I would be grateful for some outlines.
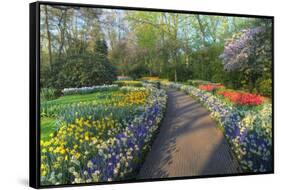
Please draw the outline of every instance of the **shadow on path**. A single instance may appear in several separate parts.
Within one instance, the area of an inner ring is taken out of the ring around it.
[[[143,165],[137,178],[141,179],[156,178],[190,176],[223,174],[238,173],[239,171],[239,167],[237,162],[230,152],[230,149],[221,131],[215,127],[216,123],[209,117],[209,112],[193,99],[180,91],[167,90],[168,100],[167,111],[158,135],[153,144],[152,149],[149,153]]]

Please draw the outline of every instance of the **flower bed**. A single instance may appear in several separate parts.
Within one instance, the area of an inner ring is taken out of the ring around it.
[[[224,88],[224,86],[219,84],[208,84],[206,85],[199,85],[199,87],[198,88],[202,90],[209,91],[211,92],[218,89]]]
[[[240,107],[232,106],[222,100],[216,96],[206,91],[201,90],[192,86],[171,82],[169,83],[165,82],[163,85],[181,90],[192,96],[205,105],[210,110],[212,118],[216,119],[223,128],[224,133],[229,143],[239,162],[241,167],[244,171],[259,172],[263,172],[272,171],[272,104],[263,104],[260,110],[256,110],[254,109],[246,111]]]
[[[41,183],[45,185],[50,184],[58,184],[81,183],[118,180],[126,179],[131,177],[141,164],[144,155],[149,150],[151,141],[155,132],[156,131],[163,116],[166,105],[167,97],[164,90],[159,90],[148,85],[145,85],[150,94],[143,106],[143,112],[135,114],[130,120],[123,118],[121,121],[116,119],[112,113],[102,118],[96,118],[91,115],[77,116],[75,120],[71,123],[65,122],[54,135],[52,139],[41,143]]]
[[[203,85],[212,84],[210,81],[200,80],[189,80],[188,79],[187,84],[190,85],[198,87],[199,85]]]
[[[264,98],[261,96],[253,94],[248,93],[234,92],[225,91],[221,91],[217,93],[225,97],[225,98],[238,105],[254,105],[259,105],[263,103],[264,102]]]
[[[126,80],[122,80],[118,81],[115,81],[114,84],[116,84],[121,87],[124,86],[130,86],[141,87],[142,86],[142,82],[140,81]]]
[[[148,81],[152,81],[159,80],[159,77],[142,77],[141,80]]]
[[[42,101],[41,103],[40,110],[41,116],[55,116],[64,114],[66,110],[73,110],[73,112],[79,112],[82,108],[82,110],[95,108],[101,106],[99,105],[105,106],[112,107],[110,106],[126,107],[136,105],[140,105],[144,104],[146,99],[149,94],[146,88],[129,87],[125,86],[111,93],[103,93],[98,96],[102,101],[95,101],[96,96],[91,97],[87,99],[83,98],[85,95],[78,96],[81,98],[75,98],[80,101],[74,101],[72,100],[66,104],[64,98],[67,96],[65,96],[60,99],[49,101]]]
[[[118,89],[118,85],[114,84],[112,85],[104,85],[88,87],[74,88],[66,88],[62,90],[62,93],[65,95],[80,94],[84,94],[91,93],[99,91],[110,90]]]
[[[117,80],[119,81],[126,80],[132,80],[132,78],[128,76],[117,76]]]

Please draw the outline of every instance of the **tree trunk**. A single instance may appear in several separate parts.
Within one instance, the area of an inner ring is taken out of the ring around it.
[[[253,85],[252,74],[250,74],[249,81],[249,90],[251,94],[253,91]]]
[[[256,79],[255,75],[255,71],[251,71],[250,73],[249,80],[249,91],[252,93],[255,87]]]
[[[61,29],[61,24],[59,24],[60,29],[61,33],[60,32],[61,40],[61,41],[59,49],[59,58],[61,58],[62,52],[64,48],[65,38],[65,33],[67,25],[66,21],[67,17],[66,19],[67,15],[67,10],[64,10],[64,12],[62,14],[63,25]]]
[[[202,35],[201,38],[202,36],[202,40],[205,47],[207,46],[206,39],[206,34],[204,28],[204,27],[201,20],[199,15],[196,15],[196,16],[199,26],[200,31]]]
[[[177,69],[175,67],[174,77],[176,83],[177,81]]]
[[[51,36],[49,28],[48,15],[47,5],[45,5],[45,21],[47,34],[48,42],[49,59],[49,61],[50,66],[52,66],[52,55],[51,40]]]
[[[250,69],[249,78],[249,89],[252,94],[254,88],[255,82],[256,67],[256,63],[253,58],[249,60],[249,61],[252,66],[251,66],[252,68]]]

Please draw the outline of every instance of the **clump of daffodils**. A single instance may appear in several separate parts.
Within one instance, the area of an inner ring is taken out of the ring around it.
[[[50,140],[45,141],[41,141],[41,182],[43,185],[58,184],[85,183],[103,181],[109,181],[125,179],[137,168],[140,163],[139,157],[147,150],[154,133],[158,127],[163,115],[166,104],[167,97],[165,91],[150,87],[144,87],[140,88],[132,87],[128,87],[123,92],[115,94],[114,99],[118,100],[119,104],[111,104],[111,106],[119,107],[122,112],[122,106],[127,105],[134,105],[136,110],[140,106],[144,106],[144,111],[135,115],[131,120],[123,120],[115,119],[114,114],[109,114],[96,120],[94,116],[88,115],[80,116],[78,112],[74,114],[75,119],[70,123],[63,123],[55,133],[51,135]]]

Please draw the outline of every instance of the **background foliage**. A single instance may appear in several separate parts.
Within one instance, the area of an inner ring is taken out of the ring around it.
[[[188,80],[206,80],[223,84],[230,88],[259,93],[266,96],[271,96],[272,61],[271,48],[271,33],[272,23],[270,19],[188,14],[157,12],[145,12],[58,6],[43,6],[41,8],[41,87],[60,89],[70,87],[77,87],[104,84],[111,84],[118,76],[128,76],[134,79],[149,76],[156,76],[174,81],[186,82]]]

